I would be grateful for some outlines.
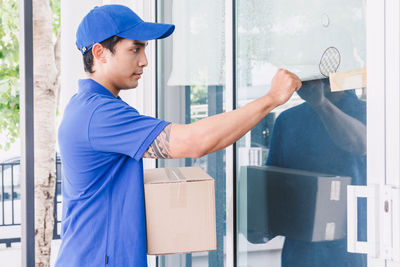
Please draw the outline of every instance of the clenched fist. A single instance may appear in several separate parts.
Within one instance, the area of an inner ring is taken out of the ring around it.
[[[281,105],[287,102],[295,91],[299,90],[302,85],[301,81],[298,76],[284,69],[279,69],[274,76],[272,80],[270,90],[267,94],[268,97],[272,99],[273,103],[277,105]]]

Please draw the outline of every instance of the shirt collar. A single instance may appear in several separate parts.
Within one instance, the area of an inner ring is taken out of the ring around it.
[[[79,83],[79,92],[82,93],[86,92],[98,94],[108,96],[114,98],[116,98],[110,91],[100,84],[92,79],[88,78],[89,79],[80,79],[78,83]],[[117,99],[120,99],[119,95],[118,97],[117,95]]]

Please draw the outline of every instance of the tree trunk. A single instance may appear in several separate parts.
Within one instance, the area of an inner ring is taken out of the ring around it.
[[[57,84],[57,70],[55,61],[52,22],[53,15],[50,7],[49,0],[33,0],[33,20],[34,24],[33,28],[34,56],[34,111],[35,153],[35,265],[42,267],[50,266],[51,241],[53,236],[54,218],[53,214],[54,204],[55,182],[55,155],[56,133],[55,124],[56,120],[55,101],[55,92]]]

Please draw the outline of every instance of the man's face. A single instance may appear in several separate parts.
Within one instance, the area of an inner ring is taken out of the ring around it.
[[[141,41],[137,41],[129,39],[123,39],[117,43],[114,48],[114,53],[111,53],[111,51],[107,50],[107,62],[104,67],[105,67],[105,72],[109,80],[113,85],[117,89],[125,89],[136,88],[138,85],[138,81],[141,77],[144,68],[148,64],[145,52],[145,47],[147,46],[147,42]]]

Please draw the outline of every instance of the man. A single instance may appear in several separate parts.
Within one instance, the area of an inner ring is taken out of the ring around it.
[[[357,97],[354,91],[331,92],[328,79],[304,82],[302,88],[298,93],[306,102],[285,111],[277,118],[272,135],[270,151],[267,164],[275,166],[352,177],[352,185],[366,185],[366,104]],[[328,266],[337,267],[360,267],[367,266],[366,255],[347,253],[347,239],[322,242],[308,242],[286,238],[282,253],[282,267],[301,267],[305,266],[312,267]],[[358,221],[358,238],[362,241],[366,241],[366,205],[361,203]]]
[[[179,158],[192,157],[197,158],[224,148],[232,144],[253,127],[275,107],[286,102],[296,90],[302,86],[297,76],[285,70],[279,70],[274,78],[268,94],[237,110],[206,118],[191,124],[185,125],[174,124],[154,118],[141,115],[118,96],[120,90],[135,88],[147,64],[145,49],[148,40],[164,38],[170,35],[175,30],[173,25],[143,22],[130,8],[119,5],[107,5],[94,8],[84,18],[78,28],[76,44],[83,55],[85,68],[89,79],[79,80],[79,91],[71,99],[66,109],[59,130],[59,143],[63,169],[63,206],[62,241],[56,266],[147,266],[143,182],[142,158]]]

